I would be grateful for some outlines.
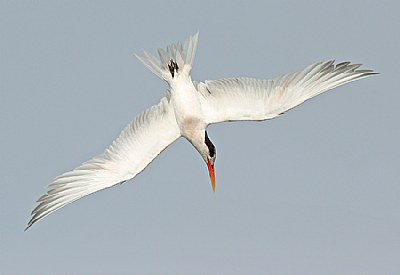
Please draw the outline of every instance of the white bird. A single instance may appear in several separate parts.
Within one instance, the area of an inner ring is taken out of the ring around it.
[[[169,145],[180,137],[186,138],[200,154],[207,165],[213,191],[215,191],[214,163],[216,158],[216,149],[208,137],[206,129],[209,124],[227,121],[258,120],[272,119],[311,98],[343,84],[375,74],[372,70],[357,70],[361,65],[348,62],[336,64],[332,61],[319,62],[309,66],[302,71],[281,76],[272,80],[263,80],[251,78],[231,78],[194,83],[190,77],[198,40],[198,33],[188,38],[184,43],[177,43],[167,46],[166,50],[158,49],[159,59],[144,51],[144,56],[135,56],[156,75],[168,83],[170,89],[160,103],[149,108],[139,115],[123,130],[118,138],[102,153],[74,169],[59,176],[49,185],[47,193],[39,198],[37,207],[33,211],[26,230],[37,221],[66,205],[95,192],[128,181],[144,170],[149,163]]]

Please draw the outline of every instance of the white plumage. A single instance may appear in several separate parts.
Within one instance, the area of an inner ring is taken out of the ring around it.
[[[140,61],[155,74],[168,83],[170,90],[160,103],[146,110],[138,116],[125,128],[117,139],[104,152],[71,171],[65,173],[55,179],[49,186],[48,192],[38,199],[38,205],[32,212],[32,216],[28,224],[27,229],[37,221],[60,208],[82,197],[111,186],[128,181],[144,170],[149,163],[170,144],[180,137],[185,137],[196,149],[207,163],[213,188],[215,190],[214,165],[216,155],[215,148],[209,139],[206,130],[209,124],[227,121],[271,119],[280,115],[292,108],[313,97],[343,84],[375,74],[372,70],[357,70],[361,66],[344,62],[335,65],[333,61],[328,61],[316,63],[299,72],[285,75],[272,80],[264,80],[249,78],[231,78],[193,83],[190,75],[198,41],[198,33],[187,39],[184,44],[178,43],[169,45],[166,50],[158,49],[159,59],[146,52],[143,57],[137,56]]]

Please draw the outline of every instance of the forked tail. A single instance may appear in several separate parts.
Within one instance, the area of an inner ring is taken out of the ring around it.
[[[194,59],[198,41],[198,32],[194,35],[189,37],[183,44],[180,42],[173,44],[167,46],[166,50],[158,49],[159,59],[145,51],[143,51],[143,56],[135,55],[143,64],[155,74],[162,79],[169,82],[173,79],[178,71],[185,72],[189,75],[191,71]]]

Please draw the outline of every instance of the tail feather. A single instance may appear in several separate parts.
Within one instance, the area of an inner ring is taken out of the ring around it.
[[[143,55],[141,56],[135,54],[136,57],[149,69],[155,74],[162,79],[167,81],[171,80],[174,76],[173,71],[172,73],[170,67],[174,62],[177,66],[177,69],[187,70],[190,75],[197,47],[199,33],[196,33],[188,38],[183,44],[180,42],[168,45],[165,50],[161,49],[158,49],[158,59],[154,56],[143,50]]]

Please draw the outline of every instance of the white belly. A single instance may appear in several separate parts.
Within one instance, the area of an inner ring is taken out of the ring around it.
[[[199,131],[204,131],[206,127],[200,101],[200,95],[202,94],[198,93],[190,79],[186,79],[190,81],[186,81],[183,79],[179,79],[171,88],[171,98],[173,102],[175,113],[176,120],[179,127],[183,136],[189,139]]]

